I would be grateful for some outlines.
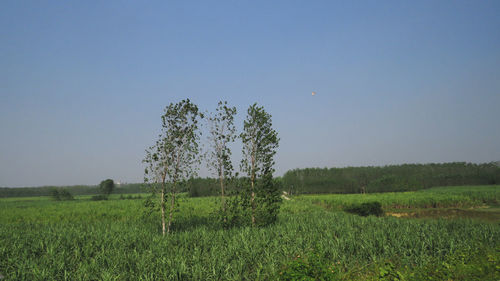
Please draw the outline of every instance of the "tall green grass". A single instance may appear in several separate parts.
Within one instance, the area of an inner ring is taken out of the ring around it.
[[[155,213],[151,216],[144,213],[143,200],[114,200],[93,202],[81,199],[69,202],[0,200],[0,272],[9,280],[275,280],[291,260],[298,256],[317,255],[323,260],[338,264],[339,269],[346,277],[350,272],[387,260],[397,261],[403,266],[424,266],[443,259],[456,251],[466,251],[482,247],[493,247],[499,245],[500,229],[499,224],[485,224],[471,220],[402,220],[390,217],[361,217],[340,212],[331,212],[306,200],[300,199],[284,202],[277,224],[264,228],[253,228],[249,227],[226,229],[221,228],[212,214],[218,207],[218,198],[189,198],[182,201],[174,222],[174,232],[166,237],[161,236],[159,226],[159,214]]]
[[[299,196],[297,200],[318,204],[333,209],[341,209],[349,205],[375,201],[380,202],[384,208],[428,208],[451,207],[469,207],[480,206],[486,204],[498,204],[500,201],[500,186],[497,185],[493,186],[468,186],[431,188],[431,189],[412,192],[407,192],[364,194],[351,194],[307,195]]]

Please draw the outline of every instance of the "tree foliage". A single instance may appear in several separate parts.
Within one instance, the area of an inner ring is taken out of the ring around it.
[[[195,164],[199,161],[199,147],[198,142],[200,138],[199,121],[203,116],[199,111],[197,106],[188,99],[175,103],[171,103],[165,108],[164,113],[161,117],[162,123],[161,131],[155,144],[146,150],[146,158],[142,161],[146,164],[145,175],[145,182],[153,183],[153,194],[158,186],[160,189],[160,205],[163,236],[170,231],[176,204],[176,195],[179,185],[183,184],[186,180],[196,174],[196,168]],[[168,218],[166,218],[166,208],[165,203],[169,200]]]
[[[363,193],[363,189],[366,193],[383,192],[412,191],[438,186],[480,185],[500,183],[500,167],[492,163],[476,164],[461,162],[453,163],[431,164],[412,164],[394,165],[379,167],[357,167],[335,168],[312,168],[298,169],[287,171],[283,177],[285,189],[292,194],[325,193]]]
[[[50,196],[51,196],[53,200],[58,201],[73,200],[74,198],[72,194],[66,189],[62,188],[52,188],[50,192]]]
[[[240,135],[243,143],[243,147],[242,151],[243,157],[241,163],[240,170],[248,177],[246,189],[242,190],[242,205],[250,208],[251,225],[263,225],[271,223],[275,221],[279,207],[280,197],[279,188],[275,183],[272,178],[274,170],[274,158],[279,141],[277,133],[272,127],[271,115],[266,112],[263,107],[259,106],[256,103],[248,108],[246,120],[244,122],[243,131]]]
[[[99,186],[99,187],[101,194],[105,196],[109,196],[113,191],[115,187],[114,181],[111,179],[107,179],[102,181],[101,182]]]
[[[227,222],[226,205],[226,192],[225,188],[227,184],[227,179],[233,177],[233,167],[231,159],[231,152],[229,144],[235,141],[236,135],[236,128],[234,124],[234,117],[236,114],[236,108],[227,106],[227,101],[220,101],[215,112],[209,116],[207,120],[209,128],[209,133],[208,138],[210,149],[207,154],[207,162],[208,166],[216,176],[219,182],[221,199],[221,205],[223,221]]]

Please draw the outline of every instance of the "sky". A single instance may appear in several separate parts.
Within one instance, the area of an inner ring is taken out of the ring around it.
[[[479,163],[500,161],[500,1],[165,1],[7,1],[0,2],[0,186],[9,187],[55,185],[97,184],[108,177],[122,182],[141,182],[143,178],[145,149],[155,142],[161,126],[161,115],[166,105],[188,98],[204,110],[213,111],[219,100],[226,100],[238,109],[237,126],[241,130],[247,107],[256,102],[272,115],[273,125],[281,139],[276,158],[276,176],[283,175],[287,170],[306,167],[334,167],[420,163],[467,162]],[[235,142],[233,149],[235,167],[241,157],[241,144]],[[201,167],[200,176],[210,176],[208,169]]]

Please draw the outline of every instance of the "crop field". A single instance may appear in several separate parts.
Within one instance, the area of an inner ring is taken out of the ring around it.
[[[358,204],[363,202],[378,201],[387,209],[433,208],[458,207],[474,207],[481,206],[485,204],[498,204],[500,201],[500,191],[498,186],[458,186],[456,187],[443,187],[433,188],[412,192],[394,192],[367,194],[345,194],[339,195],[335,194],[325,195],[306,195],[301,197],[300,200],[327,206],[329,208],[340,209],[345,206],[352,204]]]
[[[500,221],[496,219],[500,197],[500,186],[471,186],[467,187],[445,187],[413,192],[345,195],[302,195],[283,202],[277,223],[267,227],[238,227],[224,229],[213,215],[219,204],[217,197],[192,198],[182,197],[174,220],[173,233],[162,238],[158,213],[147,213],[143,199],[121,200],[116,194],[106,201],[90,201],[88,197],[80,196],[71,201],[51,201],[49,197],[6,198],[0,200],[0,274],[7,280],[500,280]],[[443,219],[438,216],[424,219],[368,216],[364,217],[342,211],[345,206],[378,200],[386,212],[402,209],[425,211],[452,208],[473,211],[488,209],[493,219],[487,220],[468,218]]]

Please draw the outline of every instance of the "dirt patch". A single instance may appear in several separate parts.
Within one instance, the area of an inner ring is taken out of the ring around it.
[[[493,222],[500,222],[500,209],[496,208],[492,208],[488,209],[484,208],[468,209],[470,208],[464,209],[438,209],[431,208],[433,209],[418,209],[411,212],[387,212],[386,214],[390,216],[401,218],[431,218],[458,219],[463,218],[476,219],[484,221]]]
[[[411,213],[395,213],[387,212],[386,215],[396,217],[410,217]]]

